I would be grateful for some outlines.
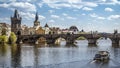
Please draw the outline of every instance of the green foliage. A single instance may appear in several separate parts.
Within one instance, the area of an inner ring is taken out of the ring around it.
[[[10,44],[11,43],[15,43],[17,39],[17,38],[14,32],[11,32],[9,39]]]
[[[7,43],[8,41],[8,37],[5,35],[1,35],[0,38],[0,43]]]

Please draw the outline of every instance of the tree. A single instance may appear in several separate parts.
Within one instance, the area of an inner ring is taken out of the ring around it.
[[[12,43],[16,43],[17,39],[17,38],[14,32],[11,32],[9,39],[9,42]]]
[[[1,35],[0,38],[0,43],[7,43],[8,41],[8,39],[6,35]]]

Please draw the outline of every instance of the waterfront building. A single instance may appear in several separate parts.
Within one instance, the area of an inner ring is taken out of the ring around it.
[[[30,26],[28,34],[30,35],[34,35],[36,30],[35,28],[31,27]]]
[[[61,29],[61,34],[65,34],[69,33],[69,29],[65,28],[67,29]]]
[[[53,27],[51,28],[50,29],[49,35],[50,34],[58,34],[58,31],[61,29],[58,27]]]
[[[0,23],[0,35],[5,35],[9,37],[11,32],[11,28],[9,24],[4,23]]]
[[[45,34],[45,30],[41,27],[39,27],[36,31],[35,29],[35,34]]]
[[[22,19],[19,15],[17,10],[15,9],[14,15],[15,16],[11,17],[11,31],[15,33],[16,34],[19,32],[17,31],[21,31],[21,21]]]
[[[28,26],[24,25],[22,25],[22,28],[21,35],[29,35],[29,30]]]
[[[72,26],[69,28],[69,32],[73,34],[78,34],[79,31],[77,27],[76,26]]]
[[[44,27],[45,33],[45,34],[49,34],[50,32],[50,28],[47,23],[46,23]]]

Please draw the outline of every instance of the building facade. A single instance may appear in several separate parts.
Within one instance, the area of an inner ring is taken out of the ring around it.
[[[50,28],[47,23],[46,23],[44,27],[45,33],[45,34],[49,34],[50,32]]]
[[[35,34],[45,34],[45,30],[41,27],[39,27],[35,32]]]
[[[11,28],[9,24],[4,23],[0,23],[0,35],[5,35],[9,37],[11,32]]]

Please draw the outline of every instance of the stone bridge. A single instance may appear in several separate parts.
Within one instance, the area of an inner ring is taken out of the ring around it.
[[[39,35],[19,35],[18,38],[17,42],[18,44],[21,40],[24,44],[26,42],[31,43],[35,43],[40,37],[41,39],[41,37],[46,39],[46,43],[49,44],[54,44],[56,40],[56,39],[60,38],[64,38],[66,40],[66,44],[74,44],[75,40],[80,37],[81,37],[81,36],[86,38],[88,41],[88,45],[96,45],[97,40],[102,37],[111,39],[112,43],[112,47],[113,46],[117,47],[116,46],[118,47],[119,46],[120,34],[41,34]]]

